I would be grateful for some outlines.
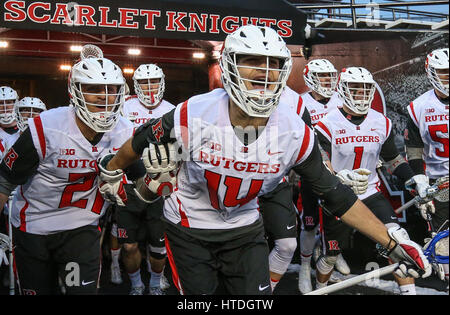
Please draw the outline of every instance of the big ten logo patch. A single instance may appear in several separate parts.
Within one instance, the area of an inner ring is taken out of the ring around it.
[[[213,142],[214,141],[208,141],[206,145],[211,151],[221,151],[222,149],[222,148],[221,144]]]
[[[68,148],[70,149],[64,148],[62,148],[58,151],[60,151],[60,155],[75,155],[75,149],[72,149]]]

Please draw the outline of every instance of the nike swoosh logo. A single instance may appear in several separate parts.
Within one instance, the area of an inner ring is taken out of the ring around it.
[[[289,230],[295,227],[295,225],[291,226],[287,226],[287,230]]]
[[[160,239],[161,242],[165,242],[165,238],[164,237]]]
[[[85,286],[95,282],[95,280],[93,281],[86,282],[83,280],[81,284],[83,285],[81,286]]]
[[[260,284],[259,286],[259,291],[263,291],[269,287],[269,285],[263,287],[262,288]]]
[[[118,148],[113,147],[113,151],[119,151],[120,149],[120,147]]]
[[[391,216],[391,219],[396,220],[394,219],[398,219],[398,217],[396,216]]]
[[[283,153],[283,151],[274,152],[268,151],[268,155],[273,155]]]
[[[371,131],[376,131],[378,129],[373,129],[372,127]]]

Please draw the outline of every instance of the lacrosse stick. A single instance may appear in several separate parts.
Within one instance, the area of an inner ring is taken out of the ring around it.
[[[400,213],[411,206],[417,202],[420,203],[425,203],[435,199],[441,202],[448,202],[449,198],[449,176],[445,176],[438,179],[434,185],[430,186],[427,190],[427,196],[424,200],[420,196],[416,196],[412,199],[397,209],[395,211],[396,215]]]
[[[378,278],[393,272],[398,268],[399,262],[391,265],[380,268],[361,275],[356,276],[332,285],[310,292],[304,295],[321,295],[331,293],[357,284],[364,281],[367,281],[374,278]],[[424,251],[424,253],[430,263],[448,263],[449,259],[448,237],[449,231],[447,230],[436,234]]]
[[[81,52],[80,51],[80,56],[81,60],[83,60],[87,58],[103,58],[103,51],[98,47],[94,45],[90,44],[83,46]]]

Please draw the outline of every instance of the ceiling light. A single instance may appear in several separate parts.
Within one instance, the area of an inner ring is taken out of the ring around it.
[[[141,54],[141,50],[139,49],[134,48],[130,48],[128,51],[128,54],[131,55],[139,55]]]
[[[81,52],[82,50],[82,46],[78,45],[72,45],[70,48],[71,51],[74,52]]]
[[[132,68],[124,68],[123,71],[123,73],[127,74],[131,74],[134,73],[134,69]]]
[[[198,59],[204,59],[205,57],[205,53],[201,52],[197,52],[193,53],[193,58]]]
[[[0,41],[0,48],[7,48],[8,46],[8,42],[6,41]]]
[[[65,71],[70,71],[71,69],[71,65],[63,64],[61,65],[60,66],[60,70]]]

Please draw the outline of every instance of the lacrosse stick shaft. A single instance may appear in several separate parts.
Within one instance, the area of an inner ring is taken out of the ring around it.
[[[304,295],[322,295],[331,293],[357,284],[361,282],[369,280],[374,278],[378,278],[393,272],[400,264],[396,263],[391,265],[357,276],[351,278],[323,288],[310,292]]]
[[[9,244],[9,281],[10,279],[9,288],[9,295],[15,295],[15,285],[14,268],[13,270],[14,262],[12,241],[13,239],[12,234],[11,213],[12,205],[12,201],[10,198],[8,201],[8,232],[10,241]]]
[[[413,199],[412,199],[397,209],[395,211],[396,214],[400,214],[401,212],[414,205],[414,204],[416,200],[414,197]]]

